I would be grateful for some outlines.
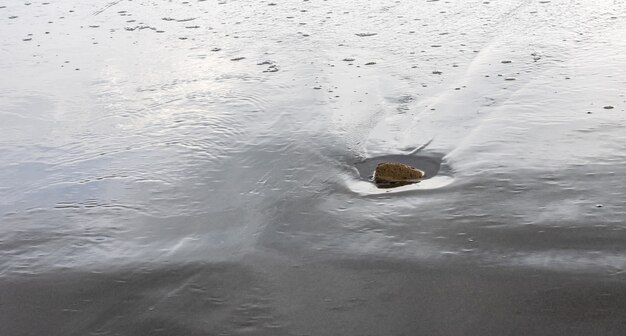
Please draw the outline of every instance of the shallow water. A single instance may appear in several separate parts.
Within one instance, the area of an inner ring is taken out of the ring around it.
[[[0,2],[0,323],[4,335],[625,335],[626,329],[626,113],[626,3],[621,1],[321,1],[136,1]],[[432,179],[399,189],[378,189],[368,181],[364,164],[389,155],[406,159],[435,174]],[[406,154],[428,143],[412,157]]]

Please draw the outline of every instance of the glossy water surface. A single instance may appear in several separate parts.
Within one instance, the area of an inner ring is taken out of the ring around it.
[[[132,0],[68,1],[0,1],[0,322],[2,335],[626,335],[626,2],[618,0],[370,1],[283,0],[279,1],[209,0],[171,1]],[[399,158],[432,140],[412,161],[435,173],[431,179],[400,189],[378,189],[367,181],[367,164],[385,156]]]

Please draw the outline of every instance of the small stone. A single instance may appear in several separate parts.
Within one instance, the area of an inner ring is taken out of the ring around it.
[[[374,181],[377,185],[394,186],[406,185],[406,184],[419,182],[420,179],[424,177],[425,173],[420,170],[405,164],[393,162],[382,162],[377,165],[374,175]]]
[[[597,209],[598,208],[602,208],[603,206],[603,204],[596,204]]]
[[[603,109],[613,109],[614,107],[615,106],[608,105],[603,107],[605,108]]]

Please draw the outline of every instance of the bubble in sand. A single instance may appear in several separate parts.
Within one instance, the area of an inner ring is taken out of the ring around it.
[[[280,71],[279,70],[279,69],[278,65],[274,64],[273,64],[269,66],[267,70],[263,71],[264,72],[269,72],[271,73]]]

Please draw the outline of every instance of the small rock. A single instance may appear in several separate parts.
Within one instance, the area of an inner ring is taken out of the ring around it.
[[[378,186],[389,187],[399,186],[419,182],[420,179],[424,177],[425,173],[420,170],[405,164],[393,162],[382,162],[377,165],[374,175],[374,181]]]
[[[613,109],[614,107],[615,106],[608,105],[603,107],[605,108],[603,109]]]

